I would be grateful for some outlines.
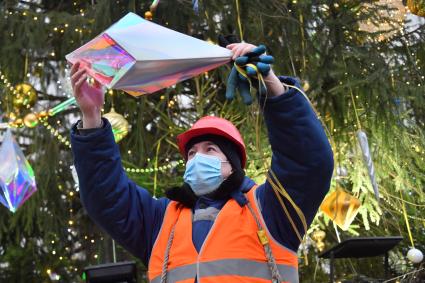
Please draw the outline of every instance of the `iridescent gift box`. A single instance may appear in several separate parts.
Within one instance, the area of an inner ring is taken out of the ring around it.
[[[0,149],[0,203],[7,207],[11,212],[15,212],[37,189],[33,170],[16,141],[15,141],[9,128],[5,134]]]
[[[230,50],[169,29],[146,20],[133,13],[129,13],[109,28],[92,40],[65,57],[72,65],[78,61],[92,77],[108,88],[124,90],[130,94],[136,96],[154,92],[213,69],[230,61],[232,54]]]

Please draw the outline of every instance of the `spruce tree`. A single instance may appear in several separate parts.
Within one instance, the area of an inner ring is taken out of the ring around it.
[[[298,77],[326,128],[335,156],[335,172],[331,190],[338,186],[358,197],[362,204],[359,214],[347,232],[339,231],[341,237],[401,235],[406,239],[390,256],[391,271],[394,275],[413,270],[413,266],[405,258],[410,243],[403,212],[404,203],[415,246],[425,252],[424,184],[425,152],[424,124],[425,120],[424,92],[425,32],[423,19],[400,11],[393,1],[283,1],[273,0],[199,1],[199,11],[195,13],[190,1],[171,1],[161,1],[153,14],[153,22],[201,39],[216,42],[218,34],[235,34],[247,42],[266,45],[269,53],[275,57],[274,73]],[[152,1],[128,0],[57,1],[47,0],[31,1],[5,0],[0,3],[0,117],[3,122],[11,122],[13,131],[35,172],[38,190],[14,215],[2,206],[0,221],[0,282],[47,282],[58,273],[61,282],[80,282],[83,268],[88,265],[112,261],[112,240],[92,223],[82,207],[70,167],[73,162],[68,140],[70,128],[79,116],[78,108],[72,107],[29,128],[16,121],[30,113],[40,113],[67,99],[72,94],[66,82],[66,55],[91,39],[129,12],[144,16]],[[131,125],[131,132],[119,143],[123,161],[129,177],[159,198],[167,188],[181,184],[184,168],[175,143],[175,137],[199,117],[210,113],[231,119],[240,129],[247,144],[249,160],[247,174],[259,182],[263,181],[271,156],[264,124],[258,106],[244,106],[240,98],[228,103],[224,97],[229,65],[218,69],[150,95],[136,98],[120,91],[108,92],[104,109],[109,112],[112,105]],[[321,282],[327,280],[325,262],[318,260],[315,246],[307,235],[307,262],[302,252],[300,264],[301,282]],[[356,133],[360,128],[367,133],[381,196],[379,203],[375,200],[370,180],[359,149]],[[13,85],[30,83],[37,90],[37,102],[29,108],[14,105]],[[328,248],[338,241],[331,221],[320,211],[310,230],[322,229],[328,233],[324,241]],[[355,266],[358,273],[383,272],[381,265],[366,260]],[[337,274],[352,274],[352,262],[342,260],[337,263]],[[118,260],[135,259],[118,246]],[[139,261],[139,270],[146,270]]]

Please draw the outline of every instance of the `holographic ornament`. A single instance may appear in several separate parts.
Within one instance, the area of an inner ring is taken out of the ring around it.
[[[7,207],[11,212],[15,212],[37,189],[33,170],[28,162],[19,146],[12,136],[10,129],[8,129],[5,134],[0,150],[0,203]]]
[[[369,147],[367,136],[365,132],[361,130],[357,131],[357,135],[362,152],[364,162],[368,170],[368,173],[371,181],[375,196],[375,197],[379,202],[379,193],[378,186],[376,181],[373,163]]]
[[[338,188],[325,198],[320,208],[323,212],[343,230],[347,230],[357,214],[360,206],[360,201],[356,198],[347,193],[340,188]]]
[[[16,95],[13,99],[13,105],[17,108],[19,109],[24,107],[28,108],[32,107],[35,103],[37,99],[37,93],[33,86],[27,83],[22,83],[15,86]]]
[[[129,124],[127,120],[121,114],[117,113],[113,107],[112,107],[109,113],[104,114],[103,117],[107,119],[111,124],[115,140],[118,143],[120,141],[128,134],[129,130]]]
[[[134,96],[152,93],[225,64],[231,60],[232,52],[229,50],[166,28],[144,19],[133,13],[129,13],[120,20],[98,36],[65,57],[72,64],[79,62],[81,67],[86,69],[88,74],[107,88],[122,90]]]

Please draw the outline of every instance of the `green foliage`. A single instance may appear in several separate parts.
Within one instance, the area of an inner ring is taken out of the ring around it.
[[[373,5],[368,8],[360,1],[262,1],[258,0],[240,1],[240,15],[236,11],[235,1],[200,1],[199,16],[194,13],[189,1],[161,1],[154,15],[154,22],[202,39],[215,41],[218,34],[239,33],[237,21],[240,16],[245,41],[257,44],[264,43],[277,61],[274,67],[275,73],[299,77],[303,83],[308,82],[310,87],[307,93],[329,131],[328,135],[335,154],[336,168],[347,170],[347,176],[335,174],[332,190],[337,184],[361,199],[362,205],[358,216],[347,232],[340,232],[341,236],[402,235],[408,240],[406,227],[401,211],[400,191],[404,199],[416,246],[425,251],[424,220],[425,143],[424,130],[425,116],[424,79],[425,57],[424,46],[425,28],[410,28],[389,37],[387,32],[365,32],[358,25],[368,19],[377,24],[387,20],[396,29],[397,23],[379,13],[384,7]],[[0,281],[11,282],[30,281],[47,282],[46,271],[48,267],[70,281],[77,281],[84,266],[111,260],[110,241],[102,232],[95,229],[82,208],[75,190],[70,170],[72,159],[70,150],[41,125],[34,129],[15,129],[15,135],[28,138],[32,142],[22,145],[35,171],[39,190],[13,215],[2,208],[0,220],[0,263],[9,262],[7,267],[0,266]],[[239,98],[231,103],[224,100],[225,83],[229,68],[223,67],[152,95],[136,98],[116,91],[113,100],[116,111],[123,114],[131,124],[131,132],[120,144],[124,167],[143,168],[172,165],[163,170],[144,173],[128,172],[131,178],[157,196],[161,196],[165,189],[181,184],[183,166],[176,165],[180,158],[174,138],[202,115],[213,114],[230,119],[239,127],[245,139],[249,156],[247,173],[261,183],[272,155],[258,106],[244,107]],[[29,80],[38,90],[38,104],[31,110],[13,110],[11,92],[0,79],[0,117],[7,121],[6,113],[15,112],[22,116],[31,111],[39,111],[55,105],[64,99],[55,82],[63,75],[66,64],[64,56],[92,38],[131,10],[142,16],[152,1],[129,0],[67,1],[28,1],[9,0],[0,2],[0,70],[14,84]],[[359,125],[367,133],[382,199],[378,203],[374,198],[367,170],[363,163],[356,135]],[[316,265],[316,252],[311,246],[309,254],[310,265],[301,264],[300,272],[304,282],[320,282],[327,280],[322,263]],[[78,111],[76,107],[47,120],[62,135],[66,137]],[[319,212],[313,227],[327,231],[325,242],[328,247],[337,241],[332,223]],[[393,273],[411,270],[411,265],[402,260],[410,243],[406,240],[394,256]],[[338,263],[338,271],[346,274],[352,271],[352,262]],[[369,271],[371,262],[366,261],[357,271]],[[106,113],[110,109],[112,98],[108,96],[105,107]],[[129,258],[128,254],[121,252],[118,260]],[[73,256],[81,252],[86,256],[81,258]],[[388,39],[382,41],[376,40],[382,35]]]

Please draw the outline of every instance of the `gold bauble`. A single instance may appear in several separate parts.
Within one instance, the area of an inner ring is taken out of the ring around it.
[[[114,108],[112,107],[109,113],[104,114],[103,117],[107,119],[111,123],[112,129],[114,136],[116,142],[119,142],[121,140],[128,134],[129,130],[129,124],[127,120],[120,114],[116,112]]]
[[[13,105],[19,109],[19,108],[24,107],[28,107],[26,108],[32,107],[35,103],[37,99],[37,93],[33,86],[27,83],[22,83],[15,86],[14,91]]]
[[[38,123],[38,119],[37,115],[33,113],[28,113],[24,118],[23,122],[27,127],[31,128],[35,127]]]
[[[425,1],[423,0],[407,0],[407,6],[412,14],[414,14],[418,16],[425,17]]]
[[[153,15],[151,11],[146,11],[144,15],[144,18],[147,20],[152,21],[153,17]]]

